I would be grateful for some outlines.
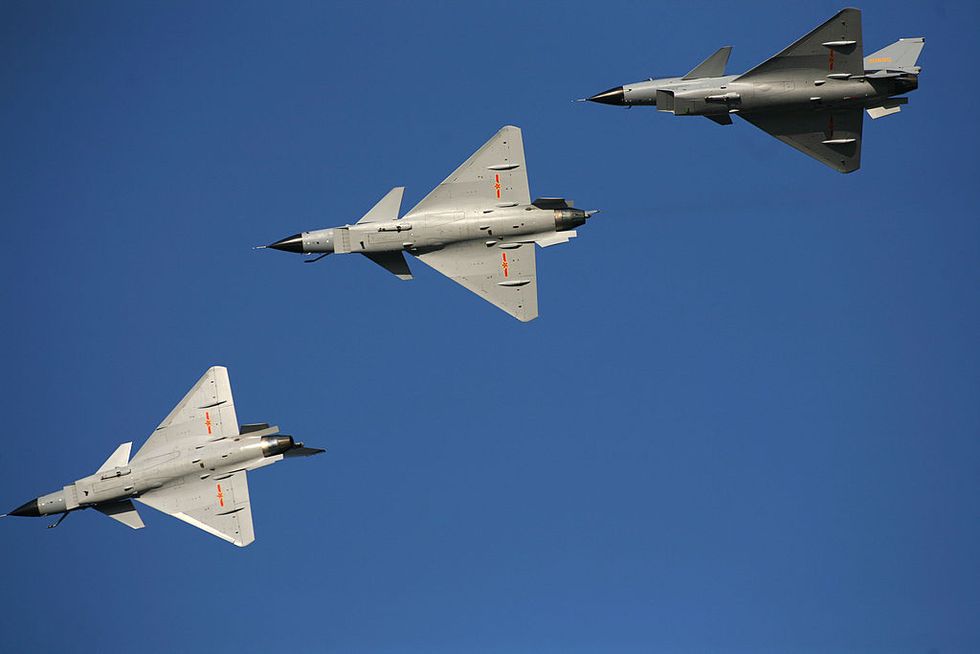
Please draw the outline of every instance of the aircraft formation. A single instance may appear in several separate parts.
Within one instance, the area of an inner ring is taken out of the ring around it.
[[[308,264],[332,254],[361,254],[402,280],[413,279],[406,252],[524,323],[538,317],[536,248],[567,243],[597,210],[581,210],[566,198],[531,198],[521,129],[506,125],[407,213],[399,216],[404,187],[393,188],[355,223],[297,233],[261,247],[309,256]],[[725,45],[684,76],[648,79],[615,87],[583,100],[614,106],[649,106],[678,116],[703,116],[720,125],[730,125],[736,115],[838,172],[851,173],[859,169],[864,111],[873,119],[897,114],[908,99],[902,95],[917,88],[924,38],[905,38],[864,57],[860,10],[847,7],[766,61],[740,75],[724,74],[732,47]],[[71,512],[90,507],[136,530],[144,526],[132,499],[161,511],[243,548],[255,540],[246,473],[287,458],[311,456],[325,451],[306,447],[267,423],[238,425],[227,369],[219,366],[210,368],[130,459],[132,442],[122,443],[95,473],[21,505],[8,514],[22,517],[60,516],[54,528]]]

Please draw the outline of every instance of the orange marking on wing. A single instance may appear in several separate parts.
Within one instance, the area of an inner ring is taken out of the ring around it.
[[[496,196],[499,200],[501,196],[501,185],[500,181],[499,174],[495,174],[495,184],[494,184],[496,192]]]
[[[217,497],[219,501],[220,506],[224,508],[224,496],[221,488],[221,484],[217,484]]]
[[[209,412],[206,411],[206,413],[205,424],[207,428],[207,432],[209,435],[212,434],[212,423],[210,417]]]
[[[504,277],[508,277],[509,273],[509,266],[505,252],[502,252],[502,264],[501,264],[504,276]]]
[[[834,70],[835,51],[832,49],[830,49],[829,54],[829,70],[832,71]]]

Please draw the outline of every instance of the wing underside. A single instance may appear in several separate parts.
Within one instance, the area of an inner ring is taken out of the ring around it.
[[[860,167],[863,115],[863,110],[857,107],[841,110],[821,110],[806,112],[751,114],[737,114],[769,134],[802,152],[843,173],[853,172]]]
[[[174,485],[165,486],[142,495],[137,500],[240,547],[248,546],[255,539],[251,513],[246,471],[240,471],[227,475],[220,475],[203,479],[193,478]]]
[[[188,441],[201,443],[238,435],[238,425],[227,368],[216,366],[209,369],[154,431],[133,458],[135,460],[170,451]]]
[[[535,254],[535,243],[509,243],[488,247],[483,241],[467,241],[453,244],[432,252],[417,255],[419,260],[523,322],[533,320],[538,314]]]
[[[405,219],[418,214],[518,204],[525,205],[530,203],[530,197],[521,129],[511,126],[505,126],[499,131],[411,210],[406,214]]]
[[[864,71],[861,17],[860,9],[845,8],[830,19],[808,33],[780,52],[739,77],[740,81],[758,80],[767,77],[784,78],[787,73],[799,73],[806,70],[813,74],[827,74],[862,75]]]

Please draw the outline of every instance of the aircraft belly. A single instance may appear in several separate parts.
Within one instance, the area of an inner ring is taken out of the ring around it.
[[[88,480],[80,485],[76,482],[77,489],[83,492],[84,502],[90,504],[112,501],[131,496],[136,490],[136,481],[140,475],[134,474],[130,467],[118,468],[114,471],[108,471],[91,476]]]
[[[367,239],[367,251],[383,251],[398,250],[402,249],[402,243],[411,238],[411,231],[404,232],[381,232],[370,234]]]
[[[459,220],[452,220],[434,226],[429,230],[429,234],[432,238],[444,243],[458,241],[463,234]]]
[[[507,215],[498,217],[485,223],[491,227],[484,231],[488,239],[506,239],[510,237],[555,230],[555,220],[553,210],[542,210],[526,211],[522,210],[518,212],[514,212]]]
[[[877,95],[873,86],[862,80],[849,81],[827,80],[822,84],[816,85],[813,80],[785,81],[766,83],[738,90],[741,96],[740,113],[771,111],[794,111],[807,108],[835,106],[864,105]]]

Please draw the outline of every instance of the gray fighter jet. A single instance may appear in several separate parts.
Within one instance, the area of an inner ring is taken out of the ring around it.
[[[212,366],[150,436],[130,461],[131,442],[121,444],[96,472],[54,492],[31,500],[9,513],[13,516],[41,516],[61,514],[60,519],[49,527],[56,527],[71,511],[92,508],[134,529],[144,528],[144,524],[131,500],[134,499],[241,547],[249,545],[255,540],[246,473],[288,457],[315,455],[325,450],[307,448],[267,423],[238,425],[227,369]]]
[[[655,78],[610,89],[586,99],[593,102],[622,106],[647,105],[677,115],[704,116],[721,125],[732,124],[731,114],[736,114],[785,143],[843,173],[859,169],[864,109],[874,119],[898,113],[908,98],[894,96],[917,89],[920,68],[915,64],[924,44],[924,38],[904,38],[868,56],[863,58],[861,12],[848,7],[779,53],[742,75],[724,75],[731,47],[723,47],[683,77]]]
[[[575,209],[571,201],[559,198],[530,199],[521,129],[506,125],[403,217],[398,219],[404,187],[392,188],[357,224],[300,233],[263,247],[303,254],[321,254],[309,263],[331,254],[361,253],[402,280],[413,279],[403,252],[410,254],[521,321],[530,321],[538,316],[535,244],[545,247],[567,242],[576,235],[575,229],[597,212]]]

